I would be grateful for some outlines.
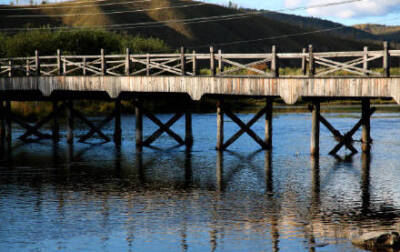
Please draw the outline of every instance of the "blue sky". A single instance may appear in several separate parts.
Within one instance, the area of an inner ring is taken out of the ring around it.
[[[388,25],[400,25],[400,0],[362,0],[355,3],[333,6],[322,8],[316,8],[304,10],[290,11],[285,11],[285,13],[306,16],[312,16],[330,20],[348,25],[351,25],[363,23],[376,23]],[[271,10],[279,10],[298,7],[308,6],[318,4],[337,2],[342,1],[340,0],[270,0],[231,0],[235,3],[242,7]],[[222,4],[227,4],[230,0],[202,0],[206,2]]]
[[[237,4],[242,7],[270,10],[280,10],[283,12],[290,14],[295,14],[305,16],[312,16],[330,20],[347,25],[351,25],[363,23],[375,23],[387,25],[400,25],[400,0],[360,0],[357,2],[353,3],[327,7],[314,8],[292,11],[282,11],[283,10],[292,8],[310,6],[342,1],[344,0],[232,0],[232,2]],[[205,2],[221,4],[228,4],[230,0],[200,0]],[[0,0],[0,3],[6,4],[10,3],[11,0]],[[18,0],[22,3],[26,3],[30,0]],[[47,0],[50,2],[59,0]],[[33,0],[39,2],[42,0]]]

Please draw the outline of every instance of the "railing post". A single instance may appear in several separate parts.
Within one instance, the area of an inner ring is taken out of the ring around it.
[[[186,64],[185,53],[185,48],[182,46],[180,50],[180,54],[181,70],[181,76],[185,76],[186,75],[185,68]]]
[[[28,58],[26,61],[26,76],[30,76],[30,61]]]
[[[384,77],[390,77],[390,61],[389,46],[387,41],[384,41],[383,47],[384,46],[383,58],[383,62],[384,74],[383,72]]]
[[[131,68],[130,63],[130,49],[128,48],[126,48],[125,63],[125,75],[128,76],[130,75]]]
[[[150,76],[150,56],[148,53],[146,56],[146,76]]]
[[[57,72],[60,77],[62,74],[62,65],[61,54],[61,50],[59,49],[57,49]]]
[[[67,63],[65,59],[64,60],[62,63],[63,67],[62,73],[63,75],[67,75]]]
[[[311,45],[309,45],[309,77],[313,77],[315,74],[314,55],[313,52],[313,46]]]
[[[106,62],[105,57],[104,50],[102,47],[101,52],[101,73],[102,75],[106,75]]]
[[[364,75],[367,76],[369,75],[367,71],[368,71],[368,48],[366,45],[364,48],[363,63],[363,67]]]
[[[224,72],[224,64],[222,56],[222,50],[218,50],[218,66],[219,72],[220,74]]]
[[[277,50],[275,45],[273,45],[272,48],[272,52],[271,67],[272,77],[279,77],[279,65],[277,55]]]
[[[307,75],[307,58],[306,54],[307,50],[306,48],[303,48],[302,53],[303,53],[302,60],[302,71],[303,75]]]
[[[12,77],[13,75],[13,69],[12,62],[10,59],[8,62],[9,68],[8,77]]]
[[[210,75],[213,76],[217,75],[216,74],[215,67],[215,61],[214,50],[213,46],[210,46],[210,73],[211,71]]]
[[[86,76],[87,72],[86,67],[86,57],[83,57],[82,62],[82,71],[84,76]]]
[[[193,50],[193,58],[192,67],[193,67],[192,71],[194,76],[196,76],[198,74],[197,65],[197,59],[196,52],[197,51]]]
[[[40,61],[39,54],[38,50],[35,50],[35,64],[36,72],[36,76],[40,76]]]

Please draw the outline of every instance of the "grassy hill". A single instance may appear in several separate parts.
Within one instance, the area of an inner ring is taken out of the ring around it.
[[[354,28],[373,34],[378,37],[385,40],[392,41],[399,43],[400,43],[400,26],[391,26],[372,24],[362,24],[358,25],[355,25]]]
[[[0,29],[9,28],[53,26],[96,27],[123,24],[136,24],[140,22],[154,22],[170,20],[200,18],[244,13],[246,10],[237,10],[211,4],[207,4],[181,8],[175,8],[184,5],[199,4],[199,2],[184,0],[156,0],[125,3],[129,0],[108,0],[99,2],[89,2],[76,1],[53,4],[39,5],[38,8],[9,6],[0,6]],[[288,23],[289,17],[279,18],[273,16],[252,15],[245,18],[224,20],[215,22],[196,22],[187,24],[176,22],[171,22],[164,25],[145,26],[131,28],[119,27],[118,32],[147,37],[154,37],[162,39],[172,48],[176,48],[182,45],[201,51],[208,51],[207,46],[211,44],[284,36],[288,34],[297,34],[307,32],[316,28],[305,25],[300,26],[294,21]],[[270,51],[272,45],[277,44],[280,51],[299,51],[309,44],[313,44],[317,50],[360,50],[367,42],[363,42],[350,38],[340,38],[341,35],[330,32],[271,39],[248,43],[235,44],[227,46],[215,46],[226,51],[255,52],[263,52]],[[380,44],[375,45],[368,41],[368,46],[380,48]],[[370,37],[366,31],[364,38],[373,39],[376,37]],[[147,10],[161,7],[168,9],[156,10]],[[76,15],[74,14],[97,14],[95,15]],[[30,15],[40,15],[40,17],[34,17]],[[147,11],[138,12],[143,9]]]

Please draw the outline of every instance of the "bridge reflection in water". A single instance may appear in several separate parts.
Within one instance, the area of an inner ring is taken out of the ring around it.
[[[264,237],[270,244],[263,244],[274,252],[284,248],[291,236],[302,241],[304,248],[313,251],[326,244],[339,243],[371,230],[389,230],[397,228],[400,216],[395,207],[386,202],[382,206],[377,202],[371,203],[370,169],[371,157],[369,153],[337,160],[328,171],[320,169],[320,157],[300,158],[299,164],[293,166],[294,172],[284,173],[289,170],[274,158],[272,150],[245,153],[215,151],[211,155],[191,149],[183,148],[167,150],[134,151],[134,160],[127,158],[127,153],[113,145],[53,144],[50,153],[29,154],[29,144],[14,145],[11,154],[3,152],[1,185],[17,186],[28,185],[35,193],[34,219],[41,220],[48,211],[45,206],[48,197],[57,204],[57,211],[50,214],[63,225],[71,211],[71,207],[83,207],[88,215],[93,209],[96,216],[90,223],[99,227],[101,233],[95,234],[105,241],[113,237],[112,230],[123,230],[127,246],[135,249],[137,240],[142,240],[141,234],[155,233],[154,226],[163,231],[168,229],[180,236],[179,243],[184,252],[196,244],[192,237],[197,230],[208,234],[208,246],[211,251],[223,248],[230,239],[239,239],[238,235],[248,232]],[[348,202],[336,201],[331,195],[342,191],[335,186],[336,191],[330,192],[324,187],[338,182],[334,176],[343,172],[338,167],[348,164],[349,169],[361,161],[361,168],[358,175],[360,198],[344,197]],[[49,148],[45,144],[35,143],[37,149]],[[19,168],[27,162],[33,165],[26,170]],[[297,171],[302,171],[298,178],[294,178]],[[45,233],[45,226],[37,232]],[[77,228],[85,228],[78,224]],[[203,236],[199,242],[205,241]]]

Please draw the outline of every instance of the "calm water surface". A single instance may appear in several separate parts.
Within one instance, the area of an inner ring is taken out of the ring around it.
[[[24,145],[17,141],[13,144],[13,152],[5,154],[0,164],[0,251],[249,251],[360,251],[351,244],[351,239],[361,234],[372,231],[400,230],[400,113],[377,113],[372,120],[373,151],[371,156],[355,155],[349,158],[343,150],[338,157],[326,155],[336,142],[322,125],[320,159],[310,159],[309,152],[311,120],[310,114],[276,114],[274,121],[274,148],[272,152],[259,151],[257,145],[245,135],[221,156],[214,149],[216,138],[216,118],[214,114],[193,115],[195,143],[191,152],[182,147],[174,148],[175,143],[165,134],[154,144],[158,149],[144,149],[143,153],[136,153],[134,146],[134,116],[123,116],[123,144],[119,150],[113,143],[97,144],[100,139],[94,139],[92,144],[75,143],[72,147],[65,144],[65,138],[58,146],[46,141]],[[350,130],[359,118],[359,113],[331,114],[325,115],[340,131]],[[226,121],[226,138],[235,133],[238,127],[230,121]],[[144,120],[145,136],[150,135],[157,127],[149,121]],[[184,120],[172,127],[183,136]],[[261,135],[265,126],[261,121],[252,128]],[[15,128],[14,139],[23,133],[22,129]],[[253,115],[241,114],[242,120],[249,120]],[[85,128],[79,126],[76,135],[85,133]],[[112,124],[104,132],[112,137]],[[158,115],[165,122],[172,115]],[[360,139],[359,132],[354,138]]]

